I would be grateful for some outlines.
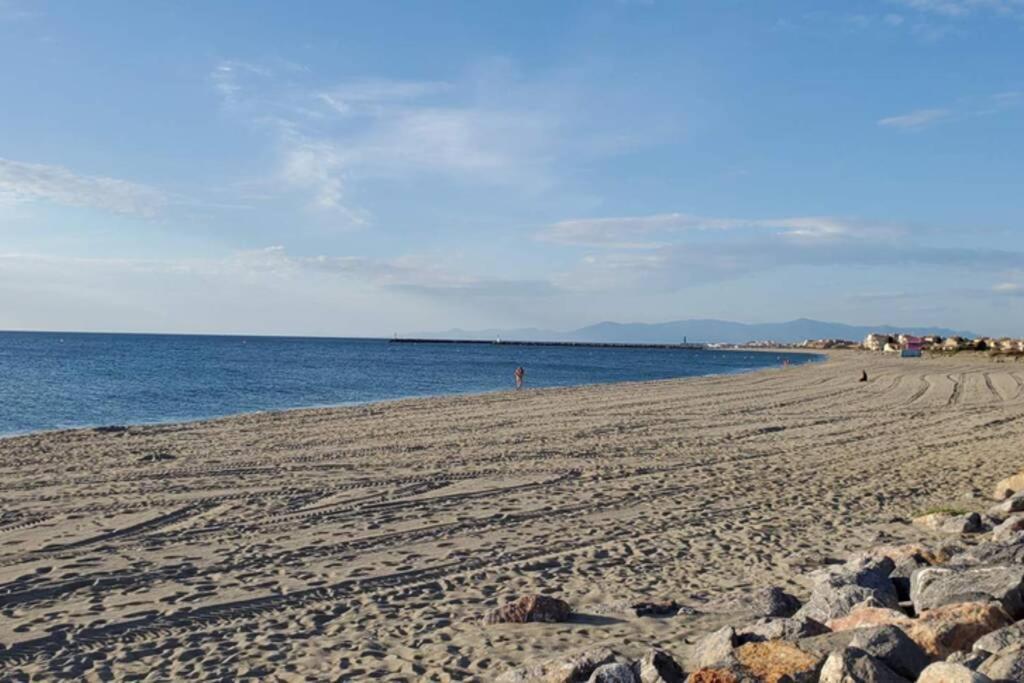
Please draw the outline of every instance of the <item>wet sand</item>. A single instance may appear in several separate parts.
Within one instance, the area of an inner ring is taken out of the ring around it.
[[[405,401],[354,408],[292,411],[178,425],[48,433],[0,440],[0,679],[28,676],[148,680],[256,677],[272,680],[400,679],[489,680],[513,665],[600,643],[638,654],[649,644],[679,652],[688,637],[723,619],[714,606],[727,594],[776,583],[804,596],[797,573],[878,540],[916,536],[906,520],[933,505],[979,506],[995,481],[1024,467],[1024,363],[997,363],[981,356],[915,360],[839,351],[824,363],[732,376]],[[497,603],[526,591],[545,591],[569,601],[578,613],[572,624],[480,626],[478,616]],[[634,616],[632,602],[673,598],[699,612],[660,619]]]

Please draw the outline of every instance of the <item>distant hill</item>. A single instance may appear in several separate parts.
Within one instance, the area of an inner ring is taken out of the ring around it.
[[[787,343],[826,338],[860,341],[869,333],[906,333],[916,335],[938,334],[944,337],[956,335],[967,337],[979,336],[971,332],[938,327],[920,328],[907,328],[888,325],[859,326],[805,319],[779,323],[750,324],[710,319],[692,319],[653,324],[604,322],[566,332],[529,328],[504,330],[492,329],[471,331],[458,329],[427,333],[413,333],[407,336],[430,338],[570,341],[637,343],[673,343],[682,341],[712,343],[743,343],[751,341],[768,340]]]

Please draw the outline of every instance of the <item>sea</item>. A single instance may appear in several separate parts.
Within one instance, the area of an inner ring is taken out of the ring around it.
[[[522,366],[526,372],[526,389],[725,374],[817,360],[815,355],[693,349],[524,346],[505,344],[395,344],[386,339],[16,332],[0,332],[0,436],[55,429],[185,421],[245,413],[308,407],[352,405],[403,398],[501,391],[513,388],[515,367]]]

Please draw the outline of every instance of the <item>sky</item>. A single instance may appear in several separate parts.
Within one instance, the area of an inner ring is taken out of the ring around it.
[[[600,321],[657,322],[693,317],[766,323],[804,317],[858,324],[935,325],[1024,337],[1024,0],[741,1],[435,2],[60,2],[0,0],[0,329],[376,336],[422,330],[537,327],[562,331]]]

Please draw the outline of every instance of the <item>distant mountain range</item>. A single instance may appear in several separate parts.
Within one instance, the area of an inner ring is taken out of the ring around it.
[[[539,341],[571,341],[637,343],[673,343],[685,341],[693,342],[738,344],[753,341],[768,340],[785,343],[799,342],[808,339],[845,339],[859,341],[871,333],[954,336],[977,337],[973,332],[937,327],[922,328],[918,327],[907,328],[888,325],[859,326],[805,319],[779,323],[748,324],[711,319],[693,319],[652,324],[603,322],[574,330],[563,332],[535,328],[470,330],[454,329],[440,332],[412,333],[406,336],[425,338],[524,340]]]

